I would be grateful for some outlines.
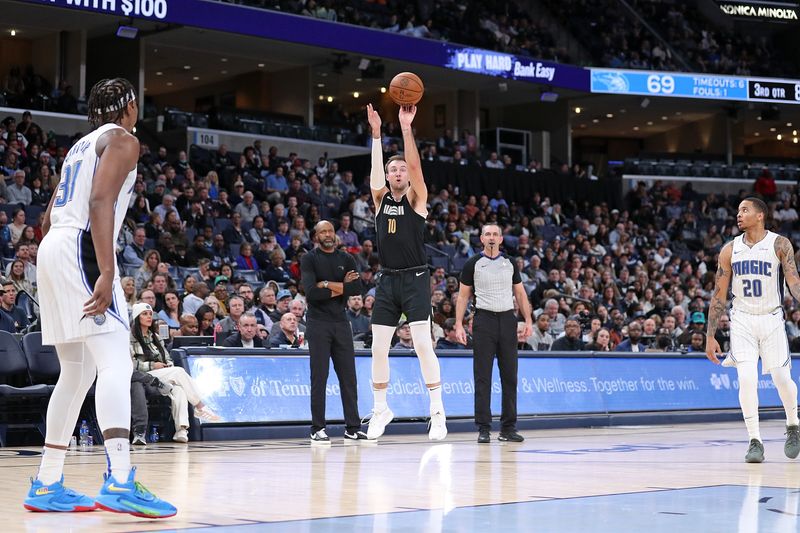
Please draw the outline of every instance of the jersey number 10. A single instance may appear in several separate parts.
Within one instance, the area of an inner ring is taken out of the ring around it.
[[[73,165],[64,166],[62,170],[62,178],[57,188],[57,195],[53,205],[55,207],[61,207],[67,204],[74,196],[75,182],[79,172],[83,160],[79,160]]]
[[[397,222],[395,218],[388,218],[387,222],[388,224],[387,233],[391,234],[395,234],[397,230]]]
[[[756,279],[752,280],[748,279],[744,279],[742,282],[743,289],[743,293],[745,297],[762,297],[762,283],[760,279]]]

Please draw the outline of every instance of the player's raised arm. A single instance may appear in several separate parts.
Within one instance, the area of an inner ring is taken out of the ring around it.
[[[798,301],[800,301],[800,276],[798,272],[795,260],[794,251],[793,247],[789,239],[783,236],[778,236],[775,241],[774,248],[776,254],[781,263],[782,268],[786,283],[792,296]]]
[[[732,256],[732,244],[728,243],[721,250],[718,262],[718,267],[715,277],[715,285],[714,290],[710,304],[706,337],[706,354],[707,358],[716,364],[720,364],[717,356],[721,351],[719,344],[714,337],[717,330],[719,319],[726,311],[727,296],[732,276],[731,258]]]
[[[406,105],[400,107],[399,116],[399,120],[401,127],[404,146],[404,158],[407,165],[410,182],[410,191],[409,200],[413,208],[419,212],[426,209],[428,190],[422,171],[420,158],[413,132],[412,123],[417,110],[416,105]]]
[[[371,159],[370,188],[377,213],[381,201],[386,192],[386,175],[384,167],[381,137],[381,126],[382,122],[379,113],[373,108],[372,104],[367,104],[367,116],[371,129]]]

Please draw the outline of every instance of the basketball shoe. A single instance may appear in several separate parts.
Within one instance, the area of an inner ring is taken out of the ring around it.
[[[117,482],[113,476],[109,473],[104,474],[104,483],[98,495],[95,499],[98,508],[111,512],[124,513],[143,518],[167,518],[175,515],[177,511],[175,507],[167,502],[158,498],[140,483],[134,480],[136,468],[132,467],[127,483],[122,484]]]
[[[796,425],[792,425],[786,427],[786,438],[784,450],[787,457],[792,459],[797,458],[800,453],[800,426]]]
[[[762,443],[757,439],[751,439],[747,453],[745,459],[746,463],[760,463],[764,461],[764,448]]]
[[[393,420],[393,412],[387,407],[379,411],[374,409],[373,410],[369,423],[367,434],[368,439],[373,440],[378,438],[384,434],[386,426]]]
[[[49,485],[45,485],[37,479],[31,478],[31,487],[27,496],[24,501],[24,507],[28,510],[36,512],[81,512],[94,511],[96,507],[95,500],[63,486],[63,474],[60,480]]]
[[[432,409],[430,422],[429,435],[429,439],[436,441],[443,440],[447,435],[446,419],[444,411],[442,407],[436,407],[438,408]]]

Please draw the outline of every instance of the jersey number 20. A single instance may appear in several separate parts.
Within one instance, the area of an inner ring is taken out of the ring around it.
[[[752,280],[748,279],[744,279],[742,282],[743,289],[743,293],[745,297],[762,297],[762,284],[760,279],[756,279]]]
[[[73,165],[65,166],[62,171],[62,178],[57,189],[57,195],[53,205],[55,207],[61,207],[65,205],[71,200],[74,195],[75,183],[77,177],[83,160],[79,160]]]

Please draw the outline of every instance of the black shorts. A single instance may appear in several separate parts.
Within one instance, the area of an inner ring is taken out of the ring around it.
[[[418,269],[399,272],[380,272],[378,276],[371,322],[373,324],[397,327],[402,313],[410,323],[427,321],[431,315],[430,273],[426,266]]]

